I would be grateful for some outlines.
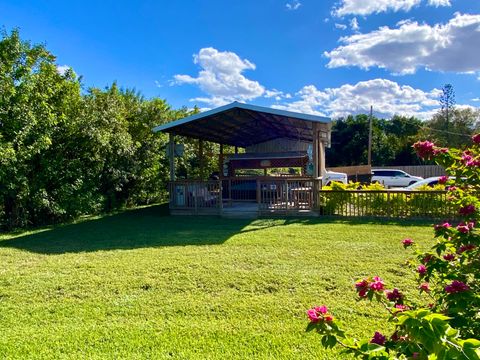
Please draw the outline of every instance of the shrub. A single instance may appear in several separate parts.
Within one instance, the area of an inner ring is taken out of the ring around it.
[[[415,143],[414,148],[422,159],[433,159],[445,168],[452,180],[442,179],[449,186],[447,198],[450,206],[455,206],[459,220],[454,223],[444,221],[434,226],[435,242],[428,252],[417,250],[414,239],[403,239],[403,247],[414,251],[416,258],[410,262],[418,283],[417,287],[422,296],[419,300],[408,299],[403,292],[396,288],[391,288],[378,276],[361,279],[354,284],[360,300],[376,301],[382,304],[388,315],[386,319],[395,326],[392,334],[373,333],[370,339],[358,340],[352,339],[342,330],[332,314],[323,306],[310,309],[307,313],[310,320],[306,331],[314,331],[321,335],[321,345],[327,348],[341,346],[345,352],[364,359],[480,359],[480,239],[477,228],[477,222],[480,217],[480,202],[477,195],[480,185],[480,134],[473,137],[474,146],[465,150],[440,148],[427,141]],[[442,204],[430,204],[430,206],[438,206]]]

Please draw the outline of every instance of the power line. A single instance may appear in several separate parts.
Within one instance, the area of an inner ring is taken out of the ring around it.
[[[473,135],[471,134],[461,133],[453,132],[445,130],[436,129],[428,127],[421,127],[421,129],[427,129],[433,131],[447,133],[449,134],[463,136],[470,137]]]

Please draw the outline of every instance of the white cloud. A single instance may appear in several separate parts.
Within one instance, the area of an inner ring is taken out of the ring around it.
[[[332,14],[339,17],[350,15],[357,15],[366,16],[371,14],[391,11],[394,12],[403,11],[408,12],[414,7],[419,5],[423,0],[341,0],[339,6],[333,9]],[[428,0],[427,5],[439,7],[440,6],[451,6],[450,1],[448,0]]]
[[[377,13],[389,11],[409,11],[413,7],[419,4],[423,0],[341,0],[340,7],[333,10],[333,14],[340,17],[347,15],[360,15],[365,16],[373,13]]]
[[[428,0],[428,5],[438,7],[444,6],[446,7],[450,7],[451,5],[450,0]]]
[[[194,63],[199,65],[201,69],[196,77],[183,74],[174,75],[174,79],[173,84],[189,84],[196,85],[209,96],[192,99],[192,101],[203,102],[212,106],[219,106],[234,101],[247,101],[262,96],[265,92],[265,88],[258,82],[247,78],[242,74],[246,70],[254,70],[256,65],[246,59],[241,59],[236,53],[225,51],[222,52],[210,47],[208,48],[202,48],[199,53],[194,55]]]
[[[286,8],[289,10],[296,10],[302,5],[300,1],[296,0],[291,1],[286,3]]]
[[[287,93],[285,93],[276,89],[271,89],[273,90],[266,90],[264,96],[266,98],[273,98],[278,101],[279,101],[282,99],[286,99],[291,98],[291,94]]]
[[[337,23],[335,23],[335,28],[342,30],[343,30],[347,29],[347,26],[343,24]]]
[[[382,27],[375,31],[364,34],[358,34],[341,38],[340,41],[344,44],[324,54],[330,60],[327,67],[332,68],[347,66],[357,66],[364,69],[375,67],[384,68],[399,74],[412,74],[419,68],[424,68],[428,70],[464,73],[472,73],[480,71],[480,15],[457,14],[445,25],[439,24],[432,26],[410,21],[401,22],[397,28]]]
[[[58,74],[63,75],[61,76],[65,75],[66,72],[70,69],[71,69],[71,67],[67,65],[57,65],[57,70]]]
[[[478,102],[480,102],[480,98],[475,98],[471,99],[471,101]]]
[[[414,116],[424,119],[431,117],[437,110],[439,105],[438,98],[441,93],[440,89],[433,89],[428,92],[405,85],[400,85],[395,82],[385,79],[374,79],[353,84],[346,84],[336,88],[327,88],[321,91],[313,85],[304,86],[296,95],[296,99],[291,102],[286,102],[272,107],[293,111],[337,117],[360,113],[367,113],[372,105],[376,114],[387,117],[391,117],[395,114]]]
[[[360,29],[357,18],[355,17],[351,19],[350,24],[352,30],[354,31],[358,31]]]

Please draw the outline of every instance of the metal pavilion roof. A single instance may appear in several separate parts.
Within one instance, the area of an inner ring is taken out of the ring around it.
[[[320,123],[327,124],[331,122],[330,118],[275,109],[242,103],[234,102],[233,103],[155,127],[153,132],[165,132],[177,135],[200,139],[228,145],[244,147],[279,138],[286,138],[305,141],[313,141],[313,123]]]

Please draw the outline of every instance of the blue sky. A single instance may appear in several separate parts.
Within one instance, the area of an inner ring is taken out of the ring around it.
[[[480,0],[474,0],[253,0],[231,1],[220,0],[148,1],[76,1],[0,0],[0,23],[8,30],[18,26],[24,39],[44,43],[56,56],[60,71],[66,66],[72,67],[77,74],[82,75],[85,86],[103,87],[117,81],[120,86],[137,89],[147,97],[157,96],[165,99],[175,107],[197,105],[201,108],[211,108],[236,100],[260,105],[337,117],[352,113],[366,112],[372,104],[378,115],[389,117],[396,113],[427,118],[438,108],[439,89],[446,83],[454,84],[458,106],[480,106]]]

